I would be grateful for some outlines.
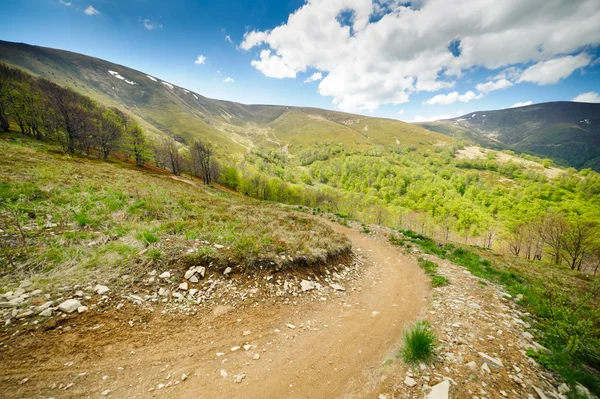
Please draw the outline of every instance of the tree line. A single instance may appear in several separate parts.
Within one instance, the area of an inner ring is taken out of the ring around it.
[[[136,165],[141,167],[150,161],[178,175],[185,171],[202,178],[205,184],[210,184],[219,173],[212,146],[201,140],[194,141],[189,147],[170,138],[151,139],[137,121],[116,107],[107,107],[99,104],[89,97],[80,94],[69,88],[62,87],[44,78],[37,78],[20,70],[0,63],[0,132],[6,132],[15,124],[23,135],[31,136],[39,140],[46,140],[60,143],[64,152],[71,153],[79,152],[106,160],[111,155],[119,153],[134,161]]]

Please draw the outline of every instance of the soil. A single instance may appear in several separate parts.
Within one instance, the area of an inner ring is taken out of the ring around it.
[[[360,280],[329,297],[321,296],[317,289],[285,301],[279,298],[246,301],[231,305],[200,308],[190,315],[160,311],[160,307],[150,310],[129,303],[120,309],[102,312],[90,311],[77,316],[56,319],[37,328],[0,334],[0,396],[7,398],[67,398],[100,397],[138,398],[252,398],[275,397],[304,398],[375,397],[381,388],[380,382],[386,379],[382,362],[396,353],[404,328],[425,316],[430,292],[429,281],[418,267],[416,261],[389,244],[333,223],[333,228],[351,238],[355,253],[365,260]]]

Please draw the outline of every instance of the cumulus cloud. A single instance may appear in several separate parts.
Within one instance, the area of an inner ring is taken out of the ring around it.
[[[582,93],[574,97],[572,101],[577,102],[598,103],[600,103],[600,95],[594,91],[589,91],[591,92]]]
[[[142,22],[145,28],[148,30],[162,29],[163,27],[163,25],[151,20],[152,19],[143,19]]]
[[[433,92],[452,87],[456,81],[477,68],[492,70],[500,68],[521,70],[524,65],[533,63],[539,67],[523,71],[522,81],[548,82],[556,80],[547,76],[562,76],[577,69],[587,55],[578,54],[585,48],[600,44],[600,31],[597,27],[600,11],[596,0],[562,1],[532,0],[461,0],[460,5],[444,0],[422,0],[410,2],[395,0],[309,0],[291,15],[283,24],[264,31],[254,30],[247,31],[239,48],[247,50],[259,47],[258,55],[251,64],[266,76],[278,78],[295,78],[297,74],[313,68],[322,71],[325,76],[319,84],[319,94],[333,97],[334,104],[344,110],[373,110],[384,104],[398,104],[408,101],[412,93],[423,91]],[[547,71],[553,65],[546,62],[570,56],[580,62],[553,74]],[[508,81],[516,78],[507,74],[504,78]]]
[[[195,60],[195,64],[196,64],[200,65],[205,64],[206,58],[206,57],[202,55],[198,55],[197,59]]]
[[[296,71],[284,61],[283,57],[271,54],[271,51],[267,50],[263,50],[260,54],[260,60],[252,60],[250,64],[260,71],[266,76],[279,79],[286,78],[296,78]]]
[[[481,83],[476,85],[476,89],[480,92],[485,93],[506,88],[513,86],[513,83],[505,78],[500,79],[495,81],[489,81],[485,83]]]
[[[304,80],[304,83],[308,83],[322,80],[323,77],[321,72],[316,72],[311,75],[311,76]]]
[[[67,2],[63,0],[59,0],[59,3],[65,6],[71,6],[72,4],[71,2]]]
[[[477,100],[483,98],[484,94],[480,93],[476,95],[473,91],[469,91],[464,94],[460,94],[456,91],[450,93],[437,95],[423,102],[423,104],[430,105],[446,105],[451,104],[457,102],[467,103],[473,100]]]
[[[555,84],[560,80],[570,76],[573,72],[590,64],[593,58],[588,54],[582,53],[575,56],[567,56],[555,58],[547,61],[541,61],[527,68],[517,80],[517,82],[529,82],[536,83],[539,85]]]
[[[532,105],[532,101],[528,101],[524,102],[518,102],[510,106],[509,108],[514,108],[527,106]]]
[[[236,81],[233,78],[229,77],[228,77],[224,79],[223,82],[228,83],[233,83]]]
[[[84,13],[87,15],[96,15],[100,14],[100,12],[92,6],[90,5],[85,9]]]
[[[225,41],[231,44],[233,44],[233,42],[230,36],[231,35],[226,35],[225,37]]]

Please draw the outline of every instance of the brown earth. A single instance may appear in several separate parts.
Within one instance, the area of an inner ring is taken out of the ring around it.
[[[194,315],[162,313],[159,308],[151,312],[130,304],[121,309],[103,313],[92,311],[55,322],[54,326],[0,336],[0,396],[8,398],[66,398],[99,397],[108,389],[108,397],[133,398],[249,398],[282,397],[301,398],[374,397],[383,378],[381,363],[396,350],[405,327],[424,315],[429,292],[428,281],[414,261],[389,244],[376,241],[358,232],[332,224],[333,229],[350,237],[355,252],[366,260],[361,277],[353,286],[328,298],[320,296],[316,290],[288,301],[266,300],[225,307],[202,308]],[[250,344],[249,350],[231,348]]]

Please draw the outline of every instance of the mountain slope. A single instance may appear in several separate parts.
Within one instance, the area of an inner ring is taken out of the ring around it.
[[[600,104],[568,102],[552,102],[508,109],[476,112],[452,119],[418,123],[421,127],[453,137],[471,140],[481,145],[497,149],[508,149],[535,154],[553,159],[561,164],[580,168],[592,168],[600,171]]]
[[[292,147],[321,142],[333,142],[364,149],[374,145],[393,145],[398,143],[419,146],[442,142],[453,142],[450,138],[398,120],[375,118],[310,108],[264,105],[249,105],[206,98],[201,95],[144,73],[99,59],[71,52],[22,44],[0,41],[0,61],[71,88],[104,104],[116,106],[136,115],[142,122],[143,126],[153,135],[168,135],[179,141],[188,143],[196,137],[203,137],[230,153],[240,153],[255,147],[282,147],[288,144]]]

